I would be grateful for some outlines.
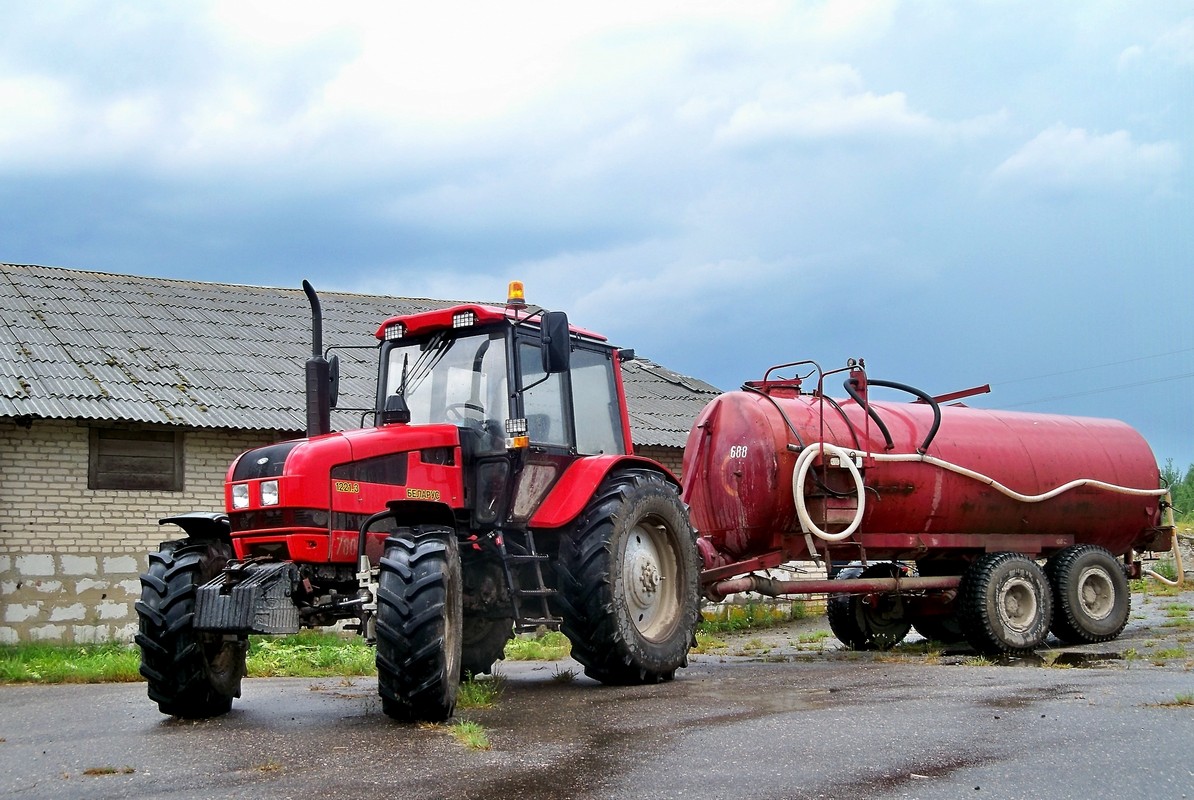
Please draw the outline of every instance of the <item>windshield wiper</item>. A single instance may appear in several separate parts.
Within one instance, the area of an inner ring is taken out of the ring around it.
[[[441,331],[433,336],[428,342],[428,346],[420,355],[409,374],[404,363],[402,383],[400,391],[405,397],[407,390],[414,391],[429,375],[446,354],[454,340],[450,339]]]

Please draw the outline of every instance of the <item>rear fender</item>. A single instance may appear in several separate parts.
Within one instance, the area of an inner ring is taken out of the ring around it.
[[[610,473],[627,467],[652,470],[661,474],[669,481],[679,487],[679,482],[669,470],[656,462],[649,459],[633,456],[594,456],[580,459],[570,465],[541,503],[529,521],[531,528],[559,528],[572,522],[584,509],[601,483]]]

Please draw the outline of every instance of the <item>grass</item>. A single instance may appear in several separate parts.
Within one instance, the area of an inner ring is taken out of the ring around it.
[[[1194,607],[1185,603],[1174,603],[1165,607],[1164,612],[1167,617],[1172,618],[1185,618],[1189,616],[1191,611]]]
[[[139,681],[140,650],[134,646],[114,642],[94,645],[26,644],[0,646],[0,683],[91,683]],[[295,635],[281,637],[251,636],[246,673],[251,677],[301,677],[307,678],[375,675],[375,651],[359,637],[326,632],[307,631]],[[571,644],[561,632],[548,632],[534,637],[520,637],[508,643],[505,656],[512,660],[556,661],[568,656]]]
[[[1151,656],[1157,659],[1174,659],[1183,658],[1187,655],[1183,648],[1167,648],[1158,651]]]
[[[309,631],[286,637],[250,637],[250,649],[247,660],[248,675],[252,677],[313,677],[362,676],[375,674],[375,652],[358,636],[347,636],[333,633]]]
[[[1144,602],[1149,602],[1149,597],[1172,597],[1181,594],[1188,586],[1179,587],[1166,585],[1150,578],[1140,578],[1130,582],[1131,592],[1144,594]],[[1159,562],[1151,568],[1156,572],[1173,580],[1176,576],[1176,571],[1171,562]]]
[[[518,636],[506,643],[505,656],[508,660],[526,661],[554,661],[566,658],[570,654],[571,644],[563,633],[556,631],[549,631],[533,636]]]
[[[749,640],[740,647],[743,655],[755,653],[765,654],[769,652],[772,648],[768,645],[761,638],[755,637]]]
[[[0,646],[0,683],[75,683],[130,682],[142,680],[139,674],[140,650],[118,643],[90,645],[23,644]]]
[[[1148,704],[1154,707],[1165,707],[1169,708],[1182,707],[1194,707],[1194,693],[1179,693],[1173,701]]]
[[[714,611],[703,612],[703,618],[698,627],[698,631],[707,633],[730,632],[752,629],[768,628],[807,617],[807,610],[804,602],[799,600],[783,604],[764,603],[722,604]]]
[[[1169,628],[1175,628],[1183,630],[1188,629],[1194,629],[1194,620],[1186,618],[1170,618],[1160,624],[1160,627]]]
[[[727,642],[716,637],[713,633],[702,630],[698,630],[695,635],[696,641],[696,645],[689,651],[695,654],[706,654],[716,651],[726,650],[729,646]]]
[[[140,650],[136,647],[119,643],[89,645],[25,644],[0,646],[0,683],[91,683],[139,681]],[[248,675],[252,677],[319,677],[371,675],[375,673],[374,651],[358,638],[323,632],[305,632],[293,636],[281,637],[250,637],[251,644],[247,659]]]
[[[460,682],[457,699],[457,707],[461,709],[485,709],[494,707],[504,688],[504,681],[499,675],[481,678],[473,677]]]
[[[449,731],[455,739],[469,749],[478,750],[489,750],[491,746],[487,731],[478,723],[467,720],[460,720],[449,726]]]

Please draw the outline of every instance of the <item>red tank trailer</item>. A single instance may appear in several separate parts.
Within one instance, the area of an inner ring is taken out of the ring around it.
[[[927,637],[950,642],[965,639],[985,654],[1024,653],[1040,645],[1050,630],[1064,642],[1099,642],[1120,634],[1130,613],[1127,577],[1140,574],[1134,550],[1168,550],[1172,528],[1161,523],[1167,502],[1154,455],[1142,437],[1126,424],[1111,420],[973,409],[955,401],[988,390],[988,386],[936,398],[906,385],[867,378],[864,363],[851,361],[845,369],[825,373],[812,361],[772,367],[762,380],[718,397],[704,409],[689,435],[683,463],[683,491],[703,559],[702,589],[712,599],[747,590],[772,595],[830,592],[829,620],[837,638],[858,649],[885,649],[899,642],[913,626]],[[755,573],[789,561],[824,562],[831,580],[776,580]],[[824,390],[826,376],[843,375],[846,398],[831,399]],[[871,400],[874,386],[906,393],[914,402]],[[780,369],[804,372],[796,378],[777,377]]]

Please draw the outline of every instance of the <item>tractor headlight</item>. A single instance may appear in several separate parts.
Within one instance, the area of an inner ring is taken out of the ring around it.
[[[386,341],[400,339],[404,338],[406,331],[406,326],[400,322],[387,326],[384,331],[384,337]]]
[[[477,484],[474,514],[477,523],[486,525],[498,522],[503,515],[504,510],[505,490],[509,476],[509,462],[503,459],[479,463],[476,470]]]
[[[242,483],[238,484],[234,484],[231,489],[232,503],[233,508],[238,509],[243,509],[249,507],[249,489],[248,484]]]
[[[260,484],[261,502],[263,506],[270,505],[277,505],[279,501],[279,488],[278,481],[273,480],[264,481]]]

